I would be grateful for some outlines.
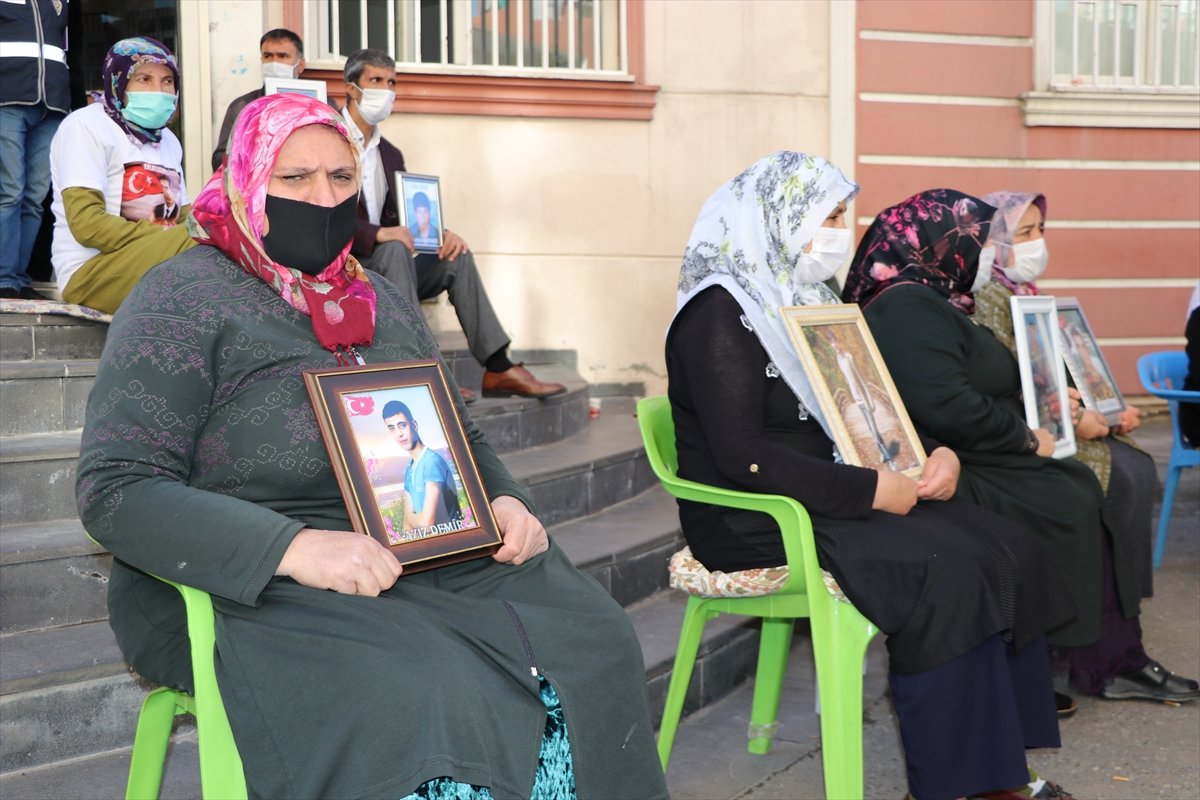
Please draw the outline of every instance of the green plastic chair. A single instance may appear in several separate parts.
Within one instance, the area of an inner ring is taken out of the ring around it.
[[[192,714],[196,720],[202,796],[206,800],[247,800],[244,772],[217,684],[214,666],[214,613],[209,593],[160,578],[181,592],[185,604],[194,684],[194,695],[168,687],[161,687],[150,692],[144,700],[139,717],[132,754],[126,793],[127,800],[154,800],[158,798],[173,720],[177,715]]]
[[[860,800],[863,796],[862,729],[862,676],[866,648],[877,629],[848,602],[834,598],[826,588],[818,565],[811,521],[804,507],[792,498],[727,490],[679,478],[673,420],[666,396],[644,397],[637,405],[638,420],[650,464],[667,492],[683,500],[763,512],[772,515],[780,527],[790,578],[779,591],[768,595],[730,599],[689,596],[658,738],[658,750],[663,767],[666,771],[706,621],[724,613],[763,618],[749,733],[748,752],[767,754],[775,731],[782,688],[796,618],[809,617],[816,669],[826,796],[843,800]]]

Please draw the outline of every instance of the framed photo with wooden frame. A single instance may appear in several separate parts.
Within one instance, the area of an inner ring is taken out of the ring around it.
[[[412,235],[414,249],[419,252],[437,253],[444,242],[443,214],[440,192],[440,181],[437,176],[425,175],[398,171],[394,173],[395,184],[395,197],[399,198],[399,209],[401,225],[408,227]]]
[[[918,478],[927,456],[857,304],[783,307],[780,313],[834,437],[834,442],[845,463],[877,469],[888,469]]]
[[[1057,331],[1059,323],[1054,298],[1049,296],[1012,296],[1010,302],[1022,389],[1026,423],[1032,429],[1042,428],[1050,432],[1055,439],[1054,458],[1064,458],[1075,454],[1076,444],[1071,416],[1065,367]]]
[[[298,93],[327,103],[327,87],[324,81],[297,79],[264,78],[264,94],[268,95],[278,93]]]
[[[304,378],[354,530],[373,537],[394,552],[407,574],[489,555],[499,550],[502,540],[447,383],[436,360],[418,361],[304,371]]]
[[[1122,413],[1126,407],[1126,403],[1109,368],[1080,304],[1075,297],[1056,298],[1058,317],[1059,342],[1069,374],[1081,396],[1084,406],[1103,415],[1110,426],[1119,423]]]

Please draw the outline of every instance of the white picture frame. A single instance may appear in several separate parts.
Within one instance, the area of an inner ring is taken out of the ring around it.
[[[1110,426],[1115,426],[1120,422],[1126,403],[1093,332],[1081,305],[1076,297],[1061,297],[1056,299],[1059,321],[1060,343],[1069,374],[1081,396],[1084,407],[1102,414]]]
[[[1071,457],[1077,451],[1069,400],[1067,377],[1058,333],[1059,325],[1055,298],[1048,296],[1014,296],[1010,299],[1026,423],[1032,429],[1046,429],[1055,437],[1054,459]]]
[[[297,79],[264,78],[264,94],[269,95],[279,93],[297,93],[319,100],[323,103],[328,103],[326,82],[322,81]]]
[[[413,238],[414,250],[421,253],[439,253],[445,239],[444,216],[440,188],[440,179],[436,176],[397,171],[394,175],[396,199],[401,225],[409,228]],[[418,210],[418,204],[427,211],[427,216],[422,220]],[[423,221],[425,227],[423,234],[420,226]]]

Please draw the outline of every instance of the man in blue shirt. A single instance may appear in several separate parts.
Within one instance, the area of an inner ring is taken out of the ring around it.
[[[407,405],[399,401],[393,400],[385,404],[382,411],[382,417],[395,442],[410,455],[410,461],[405,470],[404,483],[405,498],[404,527],[407,539],[457,531],[461,525],[461,511],[453,473],[445,458],[422,443],[417,425]],[[447,525],[442,529],[436,529],[440,525]]]

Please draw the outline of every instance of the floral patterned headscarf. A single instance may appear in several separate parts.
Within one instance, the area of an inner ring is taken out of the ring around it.
[[[860,242],[851,264],[842,295],[844,300],[866,306],[880,293],[897,285],[912,283],[927,285],[946,297],[948,301],[967,314],[974,313],[974,301],[969,292],[976,274],[980,253],[987,241],[995,208],[974,197],[954,190],[934,189],[916,195],[879,213]]]
[[[676,316],[694,296],[712,286],[721,285],[735,298],[744,312],[743,323],[755,333],[772,362],[767,371],[776,370],[802,402],[801,417],[811,414],[830,432],[779,313],[781,306],[835,304],[838,297],[822,283],[800,283],[794,279],[794,270],[803,248],[838,204],[854,197],[860,187],[824,158],[782,150],[763,158],[718,189],[705,203],[690,235],[678,283]]]
[[[134,37],[118,41],[109,50],[105,58],[102,75],[103,95],[102,101],[105,112],[124,132],[136,144],[161,141],[162,129],[148,130],[126,119],[122,113],[128,83],[136,69],[144,64],[161,64],[167,66],[173,73],[177,94],[180,87],[180,76],[174,55],[160,42],[148,37]]]
[[[1047,201],[1042,193],[1030,193],[1000,191],[990,193],[983,198],[985,202],[995,207],[997,211],[992,220],[989,242],[995,246],[995,265],[993,269],[991,280],[1004,286],[1018,296],[1038,295],[1038,290],[1035,282],[1016,283],[1007,276],[1002,268],[1008,264],[1012,256],[1013,238],[1020,220],[1030,205],[1036,204],[1040,210],[1044,222],[1047,212]]]
[[[370,344],[374,334],[376,295],[360,263],[349,254],[351,240],[332,263],[314,277],[276,263],[267,256],[262,245],[267,188],[280,150],[291,133],[304,126],[318,124],[331,127],[350,143],[349,133],[339,114],[324,103],[296,93],[278,93],[255,100],[241,111],[232,133],[225,167],[218,169],[194,201],[188,224],[194,240],[216,246],[250,273],[270,284],[288,304],[312,318],[314,331],[320,343],[344,360],[339,348]],[[361,170],[356,149],[350,145],[355,159],[357,177],[361,180]]]

